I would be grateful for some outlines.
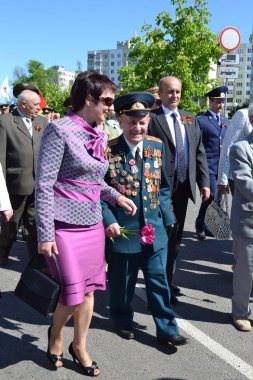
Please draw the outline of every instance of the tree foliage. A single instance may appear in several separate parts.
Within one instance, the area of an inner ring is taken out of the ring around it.
[[[195,0],[193,5],[186,7],[187,0],[171,0],[171,4],[175,7],[175,20],[173,20],[169,12],[163,11],[156,16],[156,26],[149,25],[145,24],[141,29],[143,36],[136,36],[131,39],[131,51],[129,57],[128,65],[119,70],[120,78],[122,89],[120,93],[125,93],[131,91],[143,90],[156,85],[163,76],[172,75],[181,79],[183,84],[183,88],[181,105],[187,109],[195,112],[199,111],[200,107],[193,99],[199,99],[209,89],[208,85],[214,85],[215,81],[208,78],[208,74],[211,69],[212,63],[216,62],[218,56],[222,51],[219,45],[217,36],[211,32],[207,26],[211,15],[206,7],[208,1],[202,0]]]
[[[54,83],[57,77],[57,73],[52,68],[45,69],[43,63],[35,60],[29,60],[26,69],[18,67],[14,69],[14,75],[15,79],[13,85],[22,82],[32,83],[36,85],[39,89],[44,98],[48,105],[58,112],[63,115],[66,109],[63,105],[63,103],[70,93],[70,89],[65,89]]]
[[[14,81],[14,85],[17,83],[22,82],[26,82],[35,84],[40,90],[42,92],[47,83],[55,81],[57,77],[57,73],[54,71],[52,67],[47,69],[45,69],[43,63],[40,62],[35,60],[30,60],[28,61],[26,70],[25,70],[21,68],[15,68],[14,72],[14,76],[17,78]]]

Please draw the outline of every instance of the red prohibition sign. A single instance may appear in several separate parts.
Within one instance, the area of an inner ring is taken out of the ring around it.
[[[219,38],[220,44],[220,45],[224,50],[229,51],[233,51],[237,49],[241,42],[241,38],[240,33],[235,27],[227,27],[221,31]]]

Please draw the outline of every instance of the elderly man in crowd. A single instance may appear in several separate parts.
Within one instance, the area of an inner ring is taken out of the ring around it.
[[[195,203],[196,191],[196,181],[199,188],[203,200],[207,200],[210,195],[210,183],[206,156],[197,119],[195,116],[178,108],[180,102],[182,90],[182,84],[180,79],[172,76],[166,76],[160,80],[158,93],[162,103],[161,107],[151,112],[151,118],[149,126],[149,134],[159,138],[165,143],[166,161],[166,171],[172,190],[172,198],[173,208],[177,222],[171,232],[171,236],[169,240],[167,269],[168,281],[171,288],[171,304],[179,303],[175,293],[180,291],[173,283],[173,279],[174,267],[182,238],[188,202],[189,197]]]
[[[253,276],[253,130],[246,138],[239,141],[232,146],[230,152],[230,159],[231,171],[234,183],[234,194],[232,202],[231,219],[231,226],[233,237],[233,251],[236,264],[233,275],[232,319],[233,324],[239,331],[251,331],[251,324],[248,318],[250,314],[249,301],[252,286]],[[253,125],[253,103],[251,103],[248,109],[250,123]]]
[[[171,194],[169,182],[165,172],[165,155],[164,146],[161,140],[150,136],[146,136],[148,125],[150,119],[149,112],[155,100],[152,94],[145,92],[134,92],[119,97],[115,100],[114,105],[123,134],[109,142],[108,160],[110,164],[106,179],[108,184],[115,187],[119,192],[132,199],[138,208],[135,216],[127,215],[120,208],[114,209],[104,203],[103,210],[104,222],[107,236],[115,239],[114,244],[107,238],[108,264],[108,275],[110,294],[110,313],[115,325],[117,334],[126,339],[134,339],[132,301],[135,289],[139,268],[143,270],[145,281],[149,308],[155,322],[158,342],[165,345],[169,343],[179,346],[188,343],[188,339],[178,334],[178,328],[170,302],[170,293],[166,273],[167,249],[167,235],[166,231],[174,222],[174,216],[171,205]],[[136,235],[129,235],[129,240],[123,237],[120,226],[134,231]]]
[[[6,181],[8,191],[13,212],[12,218],[2,225],[0,236],[0,266],[5,266],[8,262],[8,256],[17,233],[17,229],[22,218],[30,258],[37,252],[37,242],[35,222],[34,194],[35,182],[35,174],[37,158],[41,137],[44,129],[48,122],[46,118],[38,115],[40,108],[40,102],[39,91],[35,85],[22,83],[15,86],[13,90],[14,96],[18,97],[18,108],[11,113],[0,116],[0,161]]]

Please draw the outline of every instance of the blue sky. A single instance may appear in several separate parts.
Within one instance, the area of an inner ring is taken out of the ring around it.
[[[174,15],[174,7],[169,0],[134,0],[122,1],[118,0],[96,1],[74,0],[70,2],[64,1],[45,0],[38,2],[27,0],[21,1],[13,0],[9,1],[1,1],[0,12],[1,38],[0,53],[0,86],[7,75],[12,82],[15,67],[25,67],[30,58],[43,62],[45,68],[55,65],[63,66],[68,71],[75,71],[77,60],[81,61],[86,70],[87,50],[111,49],[116,48],[116,42],[130,39],[134,33],[140,34],[140,28],[145,22],[155,25],[155,15],[164,10]],[[215,33],[219,34],[226,26],[235,26],[241,32],[241,42],[245,43],[249,42],[249,36],[252,30],[253,21],[252,6],[252,0],[209,0],[207,7],[212,14],[209,25],[210,29]]]

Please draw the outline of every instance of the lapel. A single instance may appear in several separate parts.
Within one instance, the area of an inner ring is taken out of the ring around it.
[[[161,128],[167,137],[168,139],[174,147],[175,147],[171,133],[164,113],[162,107],[160,107],[156,113],[156,117],[159,124],[160,124]]]
[[[192,137],[192,132],[194,129],[192,128],[192,124],[189,124],[187,121],[183,123],[183,124],[185,128],[185,132],[187,137],[188,143],[189,144],[190,144]],[[178,109],[178,112],[182,120],[182,116],[188,117],[186,116],[192,116],[190,115],[186,112]],[[182,124],[182,121],[181,122]]]
[[[32,123],[33,127],[33,139],[34,141],[38,140],[38,139],[43,132],[42,129],[43,128],[41,124],[39,122],[40,119],[36,117],[33,121]],[[34,127],[37,126],[36,128]],[[37,127],[39,126],[40,128]]]
[[[16,127],[23,133],[32,140],[32,137],[29,132],[25,124],[22,119],[22,118],[17,111],[14,111],[13,114],[13,120]]]
[[[220,135],[221,129],[221,128],[218,123],[218,122],[215,117],[214,118],[210,111],[208,110],[206,113],[206,114],[208,117],[208,119],[216,129],[219,133]]]

